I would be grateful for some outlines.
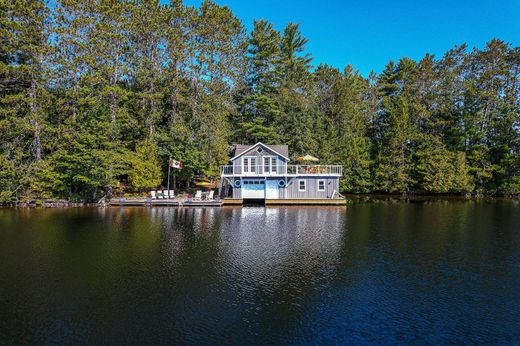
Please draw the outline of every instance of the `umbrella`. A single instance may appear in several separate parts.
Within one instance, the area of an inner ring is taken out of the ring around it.
[[[313,156],[309,155],[304,155],[306,156],[301,156],[296,158],[297,161],[312,161],[316,162],[320,160],[319,159]]]
[[[194,185],[202,187],[210,187],[214,186],[214,184],[210,182],[201,181],[197,181],[193,183],[195,184]]]

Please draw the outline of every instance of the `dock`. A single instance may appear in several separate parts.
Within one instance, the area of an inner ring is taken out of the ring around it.
[[[346,199],[342,198],[327,199],[313,198],[307,198],[303,199],[266,199],[262,202],[267,206],[297,205],[319,205],[323,206],[330,205],[346,205]],[[248,200],[240,199],[230,199],[226,198],[222,200],[224,206],[240,206],[248,202]],[[261,200],[255,200],[260,202]]]
[[[251,201],[240,199],[205,200],[173,199],[156,199],[152,200],[142,199],[115,199],[107,203],[111,206],[131,206],[150,207],[154,206],[169,207],[210,207],[233,206],[241,206]],[[269,206],[305,205],[330,206],[345,205],[347,200],[342,198],[326,199],[318,199],[264,199],[262,204]]]
[[[323,206],[330,205],[346,205],[346,199],[342,198],[323,199],[319,198],[307,198],[305,199],[265,199],[265,205],[273,206],[278,205],[319,205]]]
[[[223,203],[221,200],[217,201],[215,200],[211,201],[207,201],[201,200],[203,201],[187,201],[182,203],[182,206],[187,207],[219,207],[223,205]]]
[[[134,206],[147,207],[151,206],[172,207],[219,207],[223,205],[223,202],[219,200],[193,200],[167,199],[157,199],[153,200],[139,199],[120,199],[118,200],[111,200],[108,204],[111,206]]]

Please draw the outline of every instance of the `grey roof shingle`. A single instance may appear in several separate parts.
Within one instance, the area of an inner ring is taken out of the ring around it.
[[[233,144],[231,150],[231,157],[234,157],[241,154],[249,149],[255,145],[251,145]],[[289,153],[288,146],[286,145],[265,145],[269,148],[286,157],[289,157]]]

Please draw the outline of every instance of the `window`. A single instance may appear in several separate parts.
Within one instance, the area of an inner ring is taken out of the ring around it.
[[[256,173],[256,157],[250,156],[252,157],[244,157],[243,160],[243,172],[246,173]]]
[[[306,180],[299,180],[298,190],[301,191],[306,191]]]
[[[325,189],[325,180],[318,180],[318,191],[325,191],[326,187]]]
[[[266,156],[264,156],[263,159],[263,168],[264,166],[263,172],[264,174],[268,174],[277,173],[277,161],[276,157]]]
[[[249,158],[243,158],[243,172],[245,173],[249,172]]]
[[[266,183],[262,180],[244,180],[243,183],[245,185],[262,185]]]
[[[250,160],[250,172],[252,173],[256,173],[256,157],[251,157]]]

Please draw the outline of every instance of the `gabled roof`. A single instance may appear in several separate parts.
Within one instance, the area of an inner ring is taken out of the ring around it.
[[[288,145],[266,145],[260,142],[253,145],[242,145],[238,144],[234,145],[234,150],[232,154],[235,156],[230,159],[234,160],[255,147],[262,146],[267,149],[284,158],[289,162],[288,151]]]

